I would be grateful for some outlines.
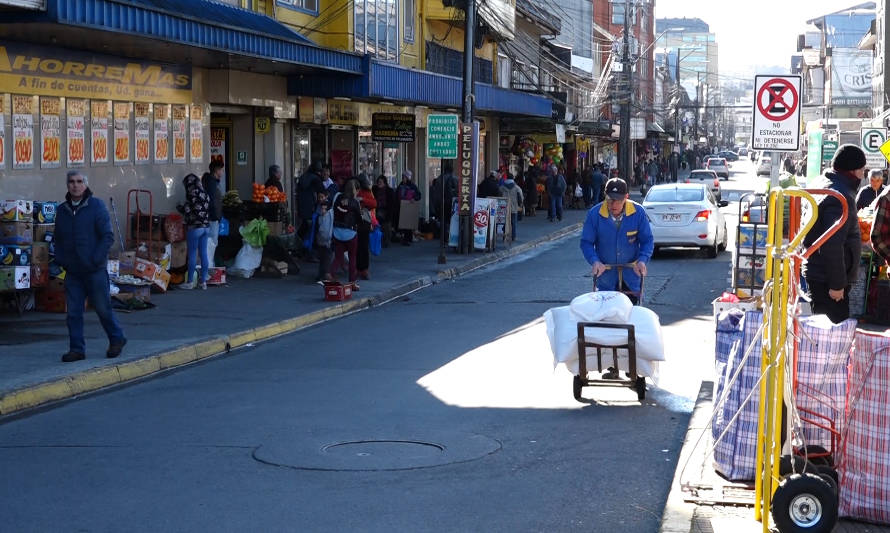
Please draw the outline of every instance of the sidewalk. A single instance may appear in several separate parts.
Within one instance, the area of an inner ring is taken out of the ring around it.
[[[26,312],[21,318],[12,313],[0,314],[0,416],[125,382],[226,352],[232,349],[385,303],[419,289],[460,275],[579,231],[587,210],[566,210],[563,222],[548,222],[545,210],[518,223],[518,240],[511,246],[501,244],[494,253],[465,255],[447,252],[447,265],[437,265],[439,246],[438,240],[416,242],[409,246],[393,244],[371,260],[370,280],[360,282],[361,290],[344,303],[324,301],[322,288],[314,282],[317,264],[301,264],[301,274],[280,279],[262,278],[228,279],[228,286],[188,291],[171,289],[167,294],[151,294],[155,309],[117,314],[128,340],[122,355],[115,359],[104,358],[107,341],[94,312],[86,312],[87,360],[64,364],[59,360],[69,346],[64,314]],[[584,261],[579,250],[577,260]]]
[[[660,533],[697,533],[714,532],[753,533],[762,531],[762,524],[754,519],[754,489],[744,484],[727,481],[717,474],[713,467],[713,457],[710,453],[713,443],[708,424],[713,412],[713,382],[703,382],[689,424],[677,464],[677,468],[662,518]],[[840,518],[832,533],[890,533],[890,527],[854,521]]]

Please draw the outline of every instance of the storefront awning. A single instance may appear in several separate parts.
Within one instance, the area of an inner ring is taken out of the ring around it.
[[[231,67],[240,60],[259,71],[277,69],[282,72],[297,71],[288,67],[318,68],[357,74],[361,73],[361,55],[316,46],[310,40],[271,18],[240,8],[207,0],[56,0],[46,0],[46,11],[11,14],[0,30],[0,36],[28,41],[38,34],[61,45],[167,61],[186,62],[213,68]],[[266,65],[257,59],[269,60],[270,65]],[[184,52],[184,47],[193,48],[192,52]],[[84,29],[93,31],[86,37]]]
[[[364,60],[365,75],[360,78],[347,78],[332,75],[290,76],[288,82],[288,94],[293,95],[330,98],[339,97],[374,100],[383,100],[400,103],[461,109],[462,105],[462,79],[421,70],[405,68],[398,65],[372,60],[366,56]],[[546,97],[524,92],[505,89],[481,83],[475,83],[475,107],[478,111],[495,113],[548,118],[552,117],[552,101]]]

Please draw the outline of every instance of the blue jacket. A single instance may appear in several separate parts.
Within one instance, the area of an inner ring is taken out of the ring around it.
[[[57,209],[54,232],[55,254],[55,262],[71,273],[89,273],[106,269],[107,257],[114,240],[109,214],[103,202],[92,195],[91,191],[87,189],[80,204],[76,208],[71,204],[69,195],[66,202],[62,203]]]
[[[606,202],[601,202],[589,210],[583,227],[580,246],[585,258],[591,265],[598,261],[604,264],[624,264],[639,261],[646,263],[650,261],[654,248],[654,243],[650,225],[643,206],[627,199],[624,216],[618,224],[610,218]],[[618,271],[610,268],[598,279],[597,287],[602,290],[621,290],[618,286]],[[623,280],[630,290],[639,291],[641,286],[640,277],[631,269],[623,269]]]

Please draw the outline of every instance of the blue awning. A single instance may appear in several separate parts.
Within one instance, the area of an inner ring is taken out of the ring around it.
[[[426,71],[406,68],[398,65],[370,59],[366,57],[363,62],[363,68],[367,74],[361,77],[349,78],[333,76],[290,76],[288,82],[288,93],[292,95],[332,98],[337,97],[346,97],[362,99],[377,99],[438,107],[462,108],[462,79]],[[475,107],[478,111],[548,118],[552,118],[552,103],[549,98],[535,94],[505,89],[482,83],[475,83]]]
[[[361,55],[325,48],[313,44],[310,40],[271,18],[241,8],[206,0],[47,0],[46,11],[10,15],[10,22],[56,24],[168,42],[218,52],[297,65],[361,74]],[[145,53],[152,53],[149,47]]]

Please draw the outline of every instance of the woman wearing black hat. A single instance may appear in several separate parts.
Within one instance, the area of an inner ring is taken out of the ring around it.
[[[831,189],[842,194],[847,204],[848,217],[845,224],[804,263],[803,274],[807,283],[813,314],[825,314],[835,323],[839,323],[850,317],[849,296],[850,286],[857,280],[861,249],[861,240],[855,201],[855,194],[865,174],[866,160],[864,152],[856,145],[846,144],[839,147],[832,161],[832,170],[826,171],[821,180],[813,186],[817,188]],[[834,196],[826,196],[819,202],[817,221],[804,240],[804,245],[809,246],[842,216],[843,206]]]

